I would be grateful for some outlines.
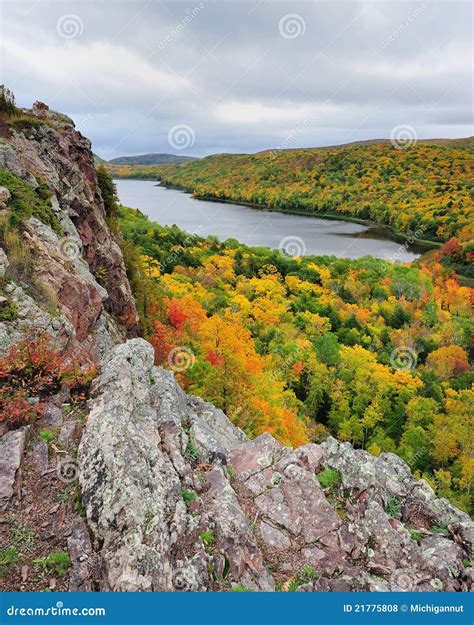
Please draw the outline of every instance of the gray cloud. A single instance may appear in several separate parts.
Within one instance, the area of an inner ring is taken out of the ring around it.
[[[255,151],[283,145],[290,147],[324,145],[369,138],[388,137],[394,125],[411,124],[421,138],[433,136],[464,136],[472,134],[472,5],[468,2],[422,0],[418,2],[392,1],[284,1],[206,0],[75,2],[63,0],[15,1],[2,3],[1,80],[15,90],[18,103],[27,107],[37,98],[74,117],[78,128],[92,139],[95,150],[106,157],[153,151],[177,152],[168,145],[168,132],[173,126],[184,123],[193,129],[197,141],[183,153],[200,155],[223,151]]]

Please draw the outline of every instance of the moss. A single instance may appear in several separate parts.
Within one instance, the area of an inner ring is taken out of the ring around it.
[[[338,485],[341,481],[341,476],[340,472],[334,469],[327,468],[316,476],[323,489],[331,489]]]
[[[19,311],[17,306],[15,302],[9,301],[0,308],[0,322],[13,321],[17,319],[19,315]]]
[[[3,231],[7,228],[18,228],[22,222],[33,216],[52,228],[58,235],[61,231],[60,223],[52,208],[50,200],[51,195],[45,184],[41,183],[35,188],[19,178],[8,172],[4,169],[0,167],[0,186],[6,187],[10,192],[12,197],[9,202],[10,213],[6,223],[1,226]]]

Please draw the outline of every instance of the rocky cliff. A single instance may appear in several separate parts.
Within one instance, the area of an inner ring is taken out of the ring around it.
[[[251,441],[227,419],[224,413],[201,399],[185,394],[169,371],[154,366],[152,347],[142,339],[132,338],[137,332],[137,318],[119,247],[107,225],[104,205],[97,183],[89,141],[75,130],[72,121],[38,104],[27,115],[30,122],[21,128],[1,124],[0,168],[37,190],[45,187],[57,227],[31,215],[18,231],[22,249],[29,254],[31,272],[20,267],[18,249],[11,245],[0,252],[2,283],[1,307],[15,307],[15,315],[4,314],[0,329],[0,345],[2,352],[32,330],[49,334],[63,352],[88,354],[101,368],[90,393],[73,400],[66,384],[44,397],[29,397],[27,401],[45,403],[41,419],[6,431],[4,414],[1,419],[0,458],[0,584],[3,589],[51,589],[132,591],[273,590],[323,591],[362,590],[469,591],[472,581],[472,544],[474,527],[467,515],[436,496],[426,482],[415,480],[406,464],[392,453],[375,457],[329,437],[325,442],[290,450],[267,434]],[[16,209],[19,190],[0,188],[0,209],[3,219]],[[59,553],[68,566],[54,565]],[[49,292],[55,308],[43,296]]]
[[[25,286],[25,275],[18,276],[8,259],[2,254],[2,272],[13,278],[8,287],[9,296],[18,306],[21,312],[17,323],[2,329],[11,336],[24,332],[26,326],[47,329],[65,342],[74,343],[92,350],[97,358],[120,337],[136,335],[138,321],[119,246],[107,226],[104,205],[97,182],[90,142],[75,130],[73,122],[65,116],[51,111],[44,104],[36,103],[32,110],[24,113],[37,123],[28,123],[19,129],[0,123],[0,167],[37,189],[41,186],[46,188],[53,213],[58,227],[54,230],[34,217],[28,219],[21,233],[21,246],[28,250],[34,260],[30,279]],[[37,281],[52,294],[59,308],[59,314],[52,320],[40,310],[30,296],[32,281]],[[4,188],[1,212],[6,214],[16,199],[8,189]],[[0,339],[0,344],[5,351],[8,341],[4,334]]]

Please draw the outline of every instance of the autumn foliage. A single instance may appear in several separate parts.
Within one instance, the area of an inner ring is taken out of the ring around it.
[[[55,349],[49,336],[45,334],[39,336],[27,338],[11,346],[6,356],[0,359],[0,422],[4,422],[11,428],[26,424],[42,415],[45,399],[59,390],[62,384],[66,384],[73,392],[79,393],[86,389],[97,372],[95,366],[81,358],[69,356]]]
[[[416,238],[445,241],[456,237],[462,248],[470,239],[471,247],[460,252],[467,261],[467,253],[473,254],[474,210],[473,182],[474,176],[473,139],[449,142],[444,145],[434,142],[419,143],[406,149],[397,149],[388,142],[319,149],[271,150],[254,154],[219,154],[177,166],[160,166],[117,168],[114,174],[129,177],[156,177],[165,183],[193,192],[196,196],[230,200],[272,210],[291,210],[309,214],[323,214],[346,215],[385,224],[400,232],[418,233]]]
[[[125,239],[137,247],[146,271],[152,258],[161,268],[143,284],[148,300],[154,302],[147,336],[155,348],[156,362],[168,367],[170,350],[184,347],[195,356],[188,367],[174,372],[185,389],[214,403],[252,438],[267,431],[284,443],[293,446],[334,435],[376,455],[389,450],[403,457],[414,473],[427,478],[437,491],[468,510],[469,490],[474,473],[469,438],[474,410],[473,374],[467,357],[473,330],[471,289],[460,284],[456,276],[440,263],[413,265],[392,264],[369,257],[357,260],[324,257],[284,258],[276,251],[246,247],[233,240],[221,243],[212,238],[191,237],[175,227],[167,228],[151,223],[137,212],[121,208],[120,221]]]

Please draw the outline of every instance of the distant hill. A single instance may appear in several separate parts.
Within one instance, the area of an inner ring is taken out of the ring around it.
[[[470,137],[462,138],[442,138],[422,139],[418,139],[417,143],[436,145],[443,145],[461,147],[474,148],[474,136]],[[337,144],[328,146],[324,146],[316,148],[309,148],[312,149],[329,149],[351,147],[366,145],[387,144],[391,144],[391,139],[380,138],[378,139],[372,139],[356,141],[343,144]]]
[[[93,157],[95,166],[104,165],[108,162],[107,161],[99,156],[97,154],[93,153]]]
[[[113,165],[146,165],[169,164],[179,164],[195,160],[197,159],[194,157],[182,156],[171,154],[150,153],[136,156],[126,156],[118,157],[107,162]]]

